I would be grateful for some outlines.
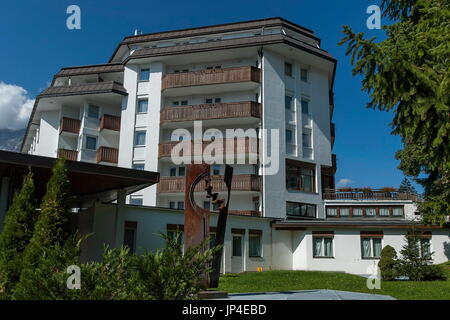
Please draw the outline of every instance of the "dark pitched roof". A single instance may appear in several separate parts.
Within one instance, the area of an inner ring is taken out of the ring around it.
[[[62,68],[54,77],[60,77],[77,75],[92,74],[102,73],[117,72],[123,72],[124,66],[120,63],[116,64],[106,64],[90,65],[70,67]]]
[[[42,97],[63,96],[84,94],[107,93],[117,93],[123,95],[127,95],[125,88],[120,84],[113,81],[107,82],[100,82],[88,84],[84,84],[68,86],[53,86],[46,89],[37,97],[44,98]]]

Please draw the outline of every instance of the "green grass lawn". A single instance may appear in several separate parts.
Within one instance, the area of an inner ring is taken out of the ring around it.
[[[369,290],[366,285],[366,279],[358,276],[344,273],[336,272],[302,271],[277,271],[253,272],[238,274],[226,274],[220,278],[219,289],[231,293],[269,292],[278,291],[298,290],[321,289],[327,289],[389,295],[398,299],[430,299],[450,300],[450,261],[444,265],[448,279],[445,281],[426,281],[422,282],[406,281],[382,281],[380,290]]]

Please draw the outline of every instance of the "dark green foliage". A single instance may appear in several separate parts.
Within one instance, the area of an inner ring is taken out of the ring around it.
[[[383,248],[381,252],[380,259],[378,266],[380,268],[382,280],[389,281],[395,280],[397,276],[397,261],[396,263],[397,254],[394,248],[388,245]]]
[[[405,147],[395,155],[400,161],[400,168],[406,175],[415,177],[427,176],[416,180],[424,186],[424,203],[419,205],[419,210],[426,223],[438,222],[443,223],[445,214],[450,216],[450,58],[450,0],[382,0],[383,15],[391,20],[392,24],[383,27],[387,36],[385,40],[377,43],[374,38],[365,39],[363,33],[355,33],[346,25],[343,31],[345,35],[340,44],[348,43],[347,54],[351,55],[351,61],[354,66],[353,73],[362,76],[362,89],[370,95],[368,107],[388,111],[393,111],[394,117],[392,124],[394,134],[399,134]]]
[[[411,182],[406,176],[402,181],[399,187],[398,192],[403,193],[413,194],[417,194],[417,192]]]
[[[70,219],[70,195],[69,190],[70,186],[67,175],[67,168],[63,159],[58,159],[52,171],[52,176],[48,182],[47,187],[47,191],[42,201],[41,208],[41,212],[35,226],[33,236],[25,251],[24,258],[24,263],[30,268],[34,268],[43,252],[42,248],[51,247],[58,244],[62,246],[70,236],[72,231]]]
[[[36,210],[37,206],[34,194],[35,187],[33,181],[33,176],[30,171],[24,178],[22,187],[19,191],[15,193],[10,207],[6,215],[2,233],[0,235],[0,291],[8,297],[11,293],[19,279],[23,266],[23,257],[24,251],[30,240],[33,234],[34,224],[38,214]]]

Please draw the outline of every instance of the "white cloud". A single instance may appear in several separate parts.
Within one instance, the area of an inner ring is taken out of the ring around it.
[[[30,99],[26,90],[20,86],[7,84],[0,81],[0,129],[20,129],[25,127],[27,123],[34,104],[34,99]]]
[[[351,180],[346,178],[343,178],[339,180],[337,184],[338,187],[346,187],[351,185],[354,181]]]

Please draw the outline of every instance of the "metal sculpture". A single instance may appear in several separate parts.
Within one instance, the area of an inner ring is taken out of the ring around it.
[[[184,225],[185,241],[185,248],[187,248],[198,245],[209,237],[210,211],[197,205],[194,198],[194,193],[199,183],[203,181],[205,183],[204,188],[207,198],[212,198],[211,203],[219,207],[219,213],[214,246],[220,246],[220,250],[216,251],[212,264],[212,270],[209,276],[209,281],[205,279],[205,286],[211,288],[217,288],[220,274],[220,265],[223,249],[226,226],[231,189],[231,185],[233,173],[233,168],[227,164],[225,169],[224,182],[227,188],[227,200],[218,198],[219,194],[213,192],[210,173],[210,166],[206,164],[195,164],[193,165],[188,165],[186,169],[185,204],[185,221]]]

